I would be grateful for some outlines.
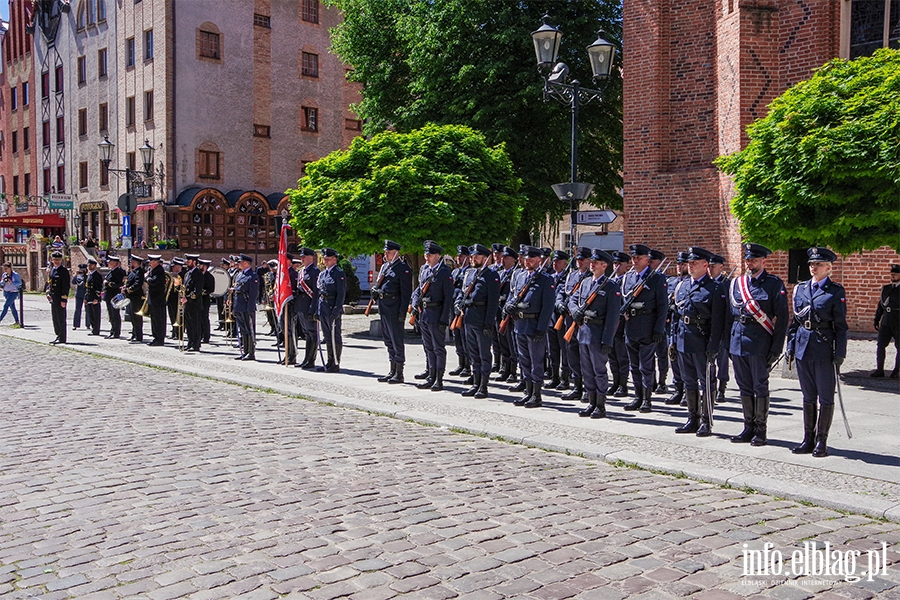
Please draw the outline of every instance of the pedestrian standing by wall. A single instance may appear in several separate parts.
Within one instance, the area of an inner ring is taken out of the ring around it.
[[[4,295],[4,306],[0,318],[0,323],[9,311],[11,311],[16,326],[21,326],[21,322],[15,305],[18,299],[22,284],[21,276],[12,269],[11,263],[7,262],[3,264],[3,271],[0,277],[0,284],[2,284]]]
[[[890,266],[890,284],[883,286],[875,316],[875,328],[878,332],[876,356],[876,370],[870,375],[877,378],[885,376],[884,368],[887,347],[892,341],[896,351],[894,365],[890,378],[898,379],[898,366],[900,366],[900,265],[895,264]]]

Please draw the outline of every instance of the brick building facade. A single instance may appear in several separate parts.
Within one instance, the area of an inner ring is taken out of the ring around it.
[[[696,244],[727,256],[729,268],[740,263],[738,224],[728,208],[733,194],[733,183],[710,163],[718,156],[736,151],[747,145],[746,126],[766,114],[769,103],[789,87],[811,76],[815,69],[835,57],[855,57],[887,44],[896,47],[900,29],[900,9],[897,2],[872,0],[631,0],[624,3],[624,203],[626,244],[641,241],[670,254]],[[836,262],[833,277],[847,288],[850,330],[870,332],[879,290],[888,280],[888,263],[900,263],[900,255],[886,246],[876,251],[848,256]],[[770,258],[768,269],[782,277],[786,283],[809,278],[802,252],[778,252]],[[881,31],[870,26],[882,10]]]

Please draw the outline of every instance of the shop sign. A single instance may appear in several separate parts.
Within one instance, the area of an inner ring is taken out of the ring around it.
[[[80,205],[80,212],[105,211],[109,209],[106,202],[101,201],[97,202],[85,202]]]

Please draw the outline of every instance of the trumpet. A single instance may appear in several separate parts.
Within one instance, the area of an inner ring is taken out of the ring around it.
[[[181,277],[176,275],[175,278],[178,282],[178,300],[176,321],[174,325],[178,330],[178,351],[184,351],[186,347],[184,332],[184,306],[186,299],[185,289],[182,284]]]

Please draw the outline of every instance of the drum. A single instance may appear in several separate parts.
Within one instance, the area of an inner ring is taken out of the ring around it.
[[[124,294],[120,293],[113,299],[111,304],[115,309],[120,310],[126,307],[130,304],[130,301]]]
[[[209,295],[213,298],[222,297],[226,295],[231,285],[231,277],[226,270],[220,267],[215,267],[209,270],[209,271],[213,276],[215,280],[215,284],[213,292]]]

